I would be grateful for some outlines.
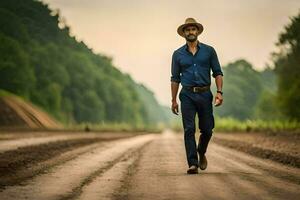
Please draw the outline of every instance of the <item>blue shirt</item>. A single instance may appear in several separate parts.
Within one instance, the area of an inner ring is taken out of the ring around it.
[[[218,75],[223,75],[219,61],[215,50],[213,47],[198,41],[197,47],[197,51],[194,56],[188,49],[188,45],[186,44],[179,48],[180,49],[175,50],[172,56],[171,75],[171,81],[179,83],[181,82],[182,86],[205,86],[211,84],[211,70],[213,71],[212,75],[214,78]]]

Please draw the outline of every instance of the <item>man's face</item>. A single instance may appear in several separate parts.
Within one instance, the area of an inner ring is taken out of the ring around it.
[[[192,42],[196,41],[199,34],[199,32],[198,27],[192,25],[190,26],[185,27],[183,31],[184,31],[184,35],[187,41]]]

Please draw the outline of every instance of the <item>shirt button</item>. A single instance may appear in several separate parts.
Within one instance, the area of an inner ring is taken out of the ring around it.
[[[193,65],[196,66],[196,64]]]

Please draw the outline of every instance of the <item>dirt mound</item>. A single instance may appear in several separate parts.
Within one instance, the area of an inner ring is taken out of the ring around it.
[[[52,118],[46,113],[32,104],[23,100],[16,96],[12,95],[10,96],[4,96],[0,97],[0,128],[41,128],[58,129],[63,128],[61,124]]]

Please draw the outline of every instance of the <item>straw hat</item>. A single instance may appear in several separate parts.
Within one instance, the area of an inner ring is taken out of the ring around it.
[[[203,25],[199,23],[193,18],[187,18],[185,21],[185,23],[179,26],[177,30],[177,32],[180,36],[184,37],[184,34],[183,29],[189,25],[193,25],[198,27],[199,31],[199,33],[200,35],[203,31]]]

